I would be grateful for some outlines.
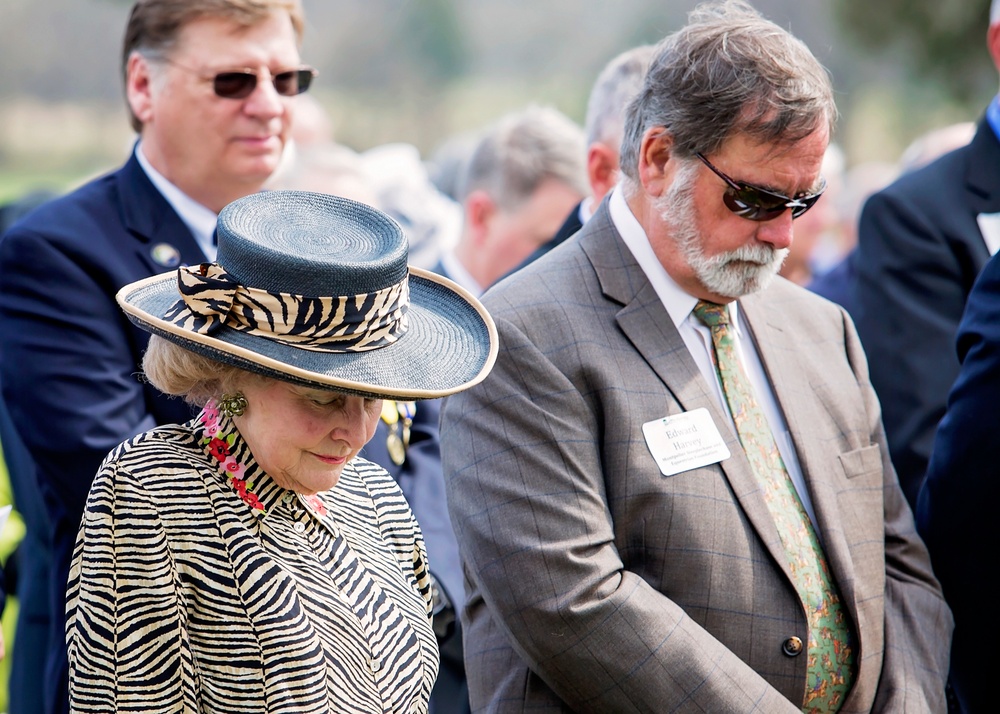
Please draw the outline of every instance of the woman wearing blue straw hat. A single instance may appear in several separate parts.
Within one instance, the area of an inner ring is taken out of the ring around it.
[[[434,594],[419,528],[396,484],[381,468],[355,457],[376,429],[382,398],[409,400],[446,396],[484,380],[496,356],[496,332],[490,317],[474,298],[441,277],[407,266],[406,242],[398,226],[383,213],[353,201],[304,192],[274,191],[252,195],[229,204],[218,217],[218,262],[182,268],[123,287],[117,299],[131,321],[153,334],[143,362],[144,376],[160,389],[201,408],[191,421],[138,434],[108,455],[92,487],[74,555],[67,605],[71,703],[74,711],[324,712],[424,712],[437,671],[438,654],[431,622]]]

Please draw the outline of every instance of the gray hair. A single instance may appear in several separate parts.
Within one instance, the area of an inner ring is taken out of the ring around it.
[[[989,21],[990,25],[997,24],[1000,20],[1000,0],[993,0],[991,4],[990,9]]]
[[[589,97],[585,121],[586,140],[588,145],[598,142],[606,143],[617,151],[621,141],[625,109],[629,102],[641,89],[646,70],[656,48],[652,45],[642,45],[623,52],[612,59],[603,69],[596,80]]]
[[[182,397],[187,403],[202,407],[210,399],[217,399],[227,392],[236,391],[249,381],[268,379],[254,373],[223,363],[187,349],[156,334],[150,336],[148,346],[144,353],[142,364],[144,378],[162,392],[168,395]]]
[[[636,183],[639,152],[644,134],[651,128],[664,126],[674,140],[673,150],[681,158],[716,152],[730,137],[742,133],[759,142],[793,143],[807,137],[825,124],[831,132],[837,115],[829,74],[801,41],[765,18],[742,0],[702,4],[690,12],[688,25],[659,43],[640,92],[627,107],[620,168],[631,181]]]
[[[503,211],[514,211],[529,199],[543,182],[550,179],[566,184],[582,195],[589,193],[584,159],[585,151],[584,135],[582,129],[570,119],[555,109],[531,105],[524,110],[506,115],[486,130],[473,151],[467,164],[460,192],[462,202],[475,190],[484,190]]]

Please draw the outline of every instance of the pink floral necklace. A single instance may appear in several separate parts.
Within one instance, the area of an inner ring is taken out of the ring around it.
[[[213,400],[208,400],[200,416],[200,420],[204,426],[205,435],[201,441],[202,446],[207,444],[209,453],[220,463],[219,468],[227,477],[231,485],[243,501],[254,510],[264,514],[265,508],[253,490],[254,483],[245,480],[246,466],[231,455],[231,449],[237,437],[234,432],[222,433],[220,426],[220,414],[217,403]]]
[[[231,485],[243,501],[254,510],[264,514],[266,508],[253,491],[254,482],[244,479],[247,470],[246,466],[231,455],[231,449],[236,439],[236,434],[232,432],[222,434],[220,424],[220,413],[217,402],[209,399],[200,416],[200,420],[204,427],[205,436],[201,440],[202,446],[207,445],[209,453],[220,463],[219,468],[227,477]],[[327,510],[321,498],[317,494],[302,497],[316,514],[323,516],[327,516]]]

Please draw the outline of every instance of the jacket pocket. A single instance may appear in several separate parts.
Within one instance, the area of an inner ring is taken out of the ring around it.
[[[877,443],[838,455],[839,460],[847,478],[852,479],[866,474],[877,473],[881,474],[883,469],[881,449]]]

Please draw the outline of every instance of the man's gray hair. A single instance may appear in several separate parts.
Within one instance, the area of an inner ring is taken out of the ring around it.
[[[997,24],[1000,20],[1000,0],[993,0],[991,4],[990,9],[989,21],[990,25]]]
[[[585,120],[586,141],[588,145],[598,142],[606,143],[617,151],[621,142],[625,110],[628,103],[641,89],[647,68],[656,48],[652,45],[642,45],[623,52],[611,60],[600,73],[590,93]]]
[[[674,140],[673,150],[681,158],[716,152],[728,138],[741,134],[760,143],[795,143],[826,125],[831,133],[837,116],[829,74],[801,41],[765,18],[742,0],[701,4],[690,13],[688,24],[659,43],[642,88],[627,108],[621,154],[621,169],[632,182],[637,182],[638,157],[644,134],[651,128],[663,126]]]
[[[474,190],[484,190],[501,209],[507,211],[516,210],[531,197],[542,183],[551,178],[569,186],[585,196],[589,191],[584,160],[585,152],[584,135],[581,127],[555,109],[533,105],[521,111],[505,115],[485,131],[472,153],[467,164],[460,194],[462,201]]]

